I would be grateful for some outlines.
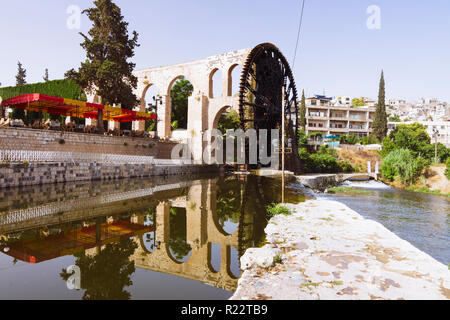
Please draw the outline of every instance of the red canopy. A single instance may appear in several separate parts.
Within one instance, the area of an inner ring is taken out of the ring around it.
[[[51,96],[36,93],[34,94],[28,94],[15,97],[6,100],[2,102],[2,107],[7,107],[59,115],[70,116],[72,117],[98,119],[99,110],[103,110],[103,120],[111,121],[126,122],[149,120],[156,119],[156,114],[140,112],[109,106],[90,103],[87,102]]]

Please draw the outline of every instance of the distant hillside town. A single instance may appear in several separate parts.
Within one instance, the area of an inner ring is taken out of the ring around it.
[[[375,115],[377,101],[368,97],[352,98],[347,96],[339,97],[329,97],[322,95],[315,95],[306,99],[306,104],[307,110],[306,115],[307,121],[306,130],[308,134],[319,132],[332,136],[353,135],[360,137],[369,136],[373,131],[372,127]],[[437,99],[421,99],[416,102],[410,102],[400,99],[388,99],[386,103],[389,122],[388,125],[389,130],[394,129],[398,124],[419,122],[425,126],[431,138],[436,139],[448,147],[450,146],[450,104],[447,102],[442,102]]]

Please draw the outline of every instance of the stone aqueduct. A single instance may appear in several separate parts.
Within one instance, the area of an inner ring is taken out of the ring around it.
[[[194,160],[200,162],[202,158],[202,153],[204,146],[202,133],[209,129],[217,128],[218,122],[221,114],[229,108],[239,111],[238,94],[233,94],[232,88],[233,84],[233,70],[238,66],[243,67],[251,49],[245,49],[210,57],[200,60],[168,66],[158,67],[135,71],[138,81],[138,86],[134,93],[141,99],[140,111],[145,111],[145,107],[150,101],[146,100],[146,94],[150,87],[155,86],[163,100],[157,105],[158,127],[158,137],[178,138],[185,141],[188,137],[191,141],[191,149]],[[183,76],[190,81],[194,88],[193,94],[188,101],[188,121],[187,130],[180,135],[174,137],[171,128],[171,105],[170,92],[173,84]],[[222,97],[213,97],[213,77],[217,71],[222,71]],[[144,129],[144,123],[135,124],[140,130]]]

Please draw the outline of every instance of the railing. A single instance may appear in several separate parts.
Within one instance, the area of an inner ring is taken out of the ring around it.
[[[115,154],[99,154],[91,153],[48,151],[16,150],[0,150],[0,162],[5,163],[22,163],[26,162],[31,163],[35,163],[66,162],[75,163],[79,162],[90,163],[121,164],[142,164],[168,166],[175,166],[192,164],[192,160],[180,159],[155,159],[154,157],[146,156],[123,155]]]

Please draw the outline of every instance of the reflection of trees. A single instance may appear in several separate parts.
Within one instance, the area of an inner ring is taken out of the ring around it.
[[[218,219],[219,224],[223,227],[226,221],[230,221],[234,223],[239,223],[241,205],[240,192],[240,188],[238,189],[234,189],[222,190],[224,191],[219,190],[217,194],[216,210],[216,214]]]
[[[80,268],[81,274],[81,288],[86,290],[83,296],[83,300],[127,300],[131,298],[131,294],[123,288],[133,284],[130,278],[135,271],[135,266],[134,261],[130,261],[130,257],[135,251],[137,247],[134,241],[130,239],[122,240],[118,243],[108,244],[95,256],[87,256],[85,252],[77,255],[76,265]],[[60,275],[66,282],[71,275],[64,268]]]
[[[187,225],[186,208],[171,208],[170,211],[169,221],[170,225],[170,235],[168,243],[169,247],[171,251],[174,256],[175,260],[181,262],[188,256],[191,251],[191,246],[187,242]]]

